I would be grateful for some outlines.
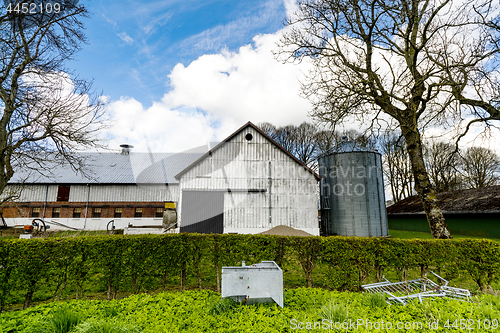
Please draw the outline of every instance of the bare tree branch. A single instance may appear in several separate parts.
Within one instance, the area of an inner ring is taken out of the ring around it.
[[[81,19],[87,17],[88,13],[83,5],[75,5],[79,1],[65,0],[59,2],[59,10],[35,13],[12,10],[9,4],[29,4],[33,1],[22,0],[18,1],[3,1],[0,5],[0,101],[0,194],[17,171],[21,169],[44,173],[49,171],[43,166],[49,162],[68,163],[76,170],[82,170],[81,155],[72,154],[76,151],[101,146],[97,133],[105,127],[104,117],[104,103],[92,94],[90,83],[70,75],[64,64],[78,51],[85,38]],[[16,182],[23,181],[17,178]]]

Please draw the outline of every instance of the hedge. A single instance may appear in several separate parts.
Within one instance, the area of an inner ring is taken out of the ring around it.
[[[435,270],[449,280],[465,273],[483,291],[488,290],[500,275],[500,244],[487,240],[464,239],[454,240],[434,240],[334,237],[291,237],[266,235],[168,234],[169,235],[93,236],[69,238],[21,239],[10,239],[0,240],[0,310],[14,302],[14,294],[22,293],[25,308],[31,304],[34,294],[44,288],[49,291],[52,298],[60,297],[64,290],[74,290],[76,298],[80,298],[87,284],[98,285],[101,290],[106,290],[108,299],[113,299],[118,291],[137,292],[151,285],[165,287],[169,279],[180,276],[181,289],[186,289],[186,276],[195,277],[199,289],[202,289],[202,280],[209,276],[220,292],[220,273],[223,266],[240,265],[242,260],[252,264],[264,260],[274,260],[280,265],[299,265],[303,272],[307,286],[312,286],[316,265],[321,264],[328,268],[326,274],[329,288],[340,290],[360,290],[360,286],[370,278],[380,281],[385,270],[399,271],[403,280],[410,269],[419,269],[422,275],[429,270]]]

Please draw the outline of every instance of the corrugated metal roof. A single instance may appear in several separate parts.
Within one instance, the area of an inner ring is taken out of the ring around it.
[[[74,171],[69,164],[65,164],[47,163],[44,168],[50,172],[44,170],[43,174],[36,172],[29,172],[26,170],[17,170],[13,178],[8,182],[12,184],[21,182],[43,184],[49,183],[72,184],[175,184],[179,182],[173,177],[202,156],[204,152],[191,151],[180,153],[136,153],[132,152],[126,155],[119,153],[78,153],[84,160],[85,169],[83,173]]]

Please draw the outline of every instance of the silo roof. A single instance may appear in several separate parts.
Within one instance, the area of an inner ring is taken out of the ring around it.
[[[380,154],[376,149],[368,147],[358,143],[355,141],[347,141],[340,143],[321,156],[337,153],[360,152],[371,152]]]

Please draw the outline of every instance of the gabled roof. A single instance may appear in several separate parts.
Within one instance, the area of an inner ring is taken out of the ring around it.
[[[312,174],[313,174],[318,181],[322,178],[304,163],[298,159],[288,151],[275,141],[266,134],[258,127],[249,121],[217,145],[188,166],[175,176],[176,179],[179,179],[182,175],[195,166],[207,157],[227,143],[238,134],[242,131],[249,127],[251,127],[258,132],[277,147],[282,151]]]

